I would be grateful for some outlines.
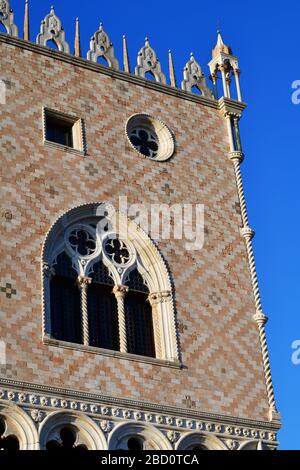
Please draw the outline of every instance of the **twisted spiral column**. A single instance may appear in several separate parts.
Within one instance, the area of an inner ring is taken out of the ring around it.
[[[126,319],[125,308],[125,304],[124,300],[126,295],[128,292],[128,287],[123,285],[119,285],[114,287],[113,292],[115,296],[117,301],[118,315],[119,333],[120,349],[121,352],[126,353],[128,352],[127,338]]]
[[[89,325],[88,316],[87,293],[87,289],[88,287],[91,283],[92,279],[87,277],[81,276],[79,276],[77,280],[77,284],[78,284],[80,290],[81,302],[81,319],[82,333],[83,345],[88,346],[90,342],[89,339]]]
[[[276,405],[273,386],[269,357],[265,327],[266,322],[267,323],[268,319],[262,312],[258,312],[254,315],[254,319],[258,326],[259,333],[261,346],[262,350],[263,360],[265,370],[266,384],[269,404],[270,410],[276,411]]]
[[[240,165],[244,158],[242,150],[230,152],[229,157],[233,164],[241,210],[242,225],[241,234],[245,241],[253,291],[256,309],[256,313],[253,318],[258,327],[264,371],[269,409],[269,417],[271,421],[280,421],[280,415],[277,411],[276,406],[274,390],[272,379],[269,354],[266,335],[265,326],[268,319],[264,314],[262,310],[262,305],[257,273],[254,254],[252,241],[254,237],[255,233],[249,226],[249,222],[245,197],[242,177]]]

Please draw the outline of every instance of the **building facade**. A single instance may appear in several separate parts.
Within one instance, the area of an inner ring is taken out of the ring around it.
[[[1,62],[1,221],[0,326],[1,338],[0,389],[0,444],[1,448],[40,449],[72,448],[93,449],[215,450],[276,449],[280,418],[275,402],[265,331],[266,318],[262,309],[252,245],[254,233],[249,225],[240,168],[244,157],[238,123],[246,104],[242,100],[238,60],[219,34],[210,65],[210,86],[193,54],[185,66],[181,86],[177,85],[171,51],[169,55],[169,81],[148,39],[139,52],[136,67],[131,70],[125,36],[122,68],[102,24],[92,38],[86,60],[82,57],[78,19],[73,55],[61,23],[53,8],[43,21],[36,40],[29,36],[29,2],[25,6],[24,35],[20,38],[9,0],[0,1],[0,22],[5,30],[0,36]]]

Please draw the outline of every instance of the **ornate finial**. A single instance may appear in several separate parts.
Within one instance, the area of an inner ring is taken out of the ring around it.
[[[23,35],[23,39],[26,40],[30,41],[29,23],[29,4],[28,0],[25,0],[25,9],[24,22]]]
[[[123,57],[124,71],[128,73],[130,73],[130,67],[129,56],[128,52],[126,36],[124,34],[123,39]]]
[[[55,14],[53,5],[51,7],[50,13],[44,18],[41,24],[40,32],[36,39],[36,43],[40,45],[46,46],[48,41],[53,41],[61,52],[69,53],[70,49],[68,44],[65,39],[65,33],[60,20]]]
[[[119,71],[119,63],[117,59],[114,54],[114,47],[107,34],[103,29],[103,25],[104,24],[100,23],[99,29],[94,35],[91,40],[90,45],[90,49],[87,54],[87,59],[92,61],[96,63],[99,57],[103,57],[107,60],[109,67]]]
[[[10,7],[10,5],[9,0],[1,0],[0,5],[0,23],[5,27],[7,34],[16,37],[18,37],[18,29],[16,25],[14,23],[14,15],[13,11]]]
[[[145,39],[145,46],[140,50],[138,54],[137,65],[135,69],[135,73],[136,75],[144,78],[146,73],[150,72],[155,77],[156,81],[161,83],[166,84],[166,78],[163,72],[162,72],[160,63],[157,57],[156,53],[150,46],[148,36]]]
[[[186,65],[184,69],[184,79],[182,82],[182,89],[185,91],[192,92],[193,87],[196,87],[202,94],[204,96],[212,99],[212,94],[211,90],[207,86],[205,77],[200,66],[196,61],[194,57],[193,53],[191,53],[190,58]]]
[[[173,51],[169,50],[169,68],[170,84],[171,86],[176,88],[177,84],[176,83],[176,77],[175,72],[173,59],[172,52]]]
[[[77,57],[81,57],[81,50],[80,33],[80,28],[79,19],[77,16],[76,21],[76,27],[75,38],[74,51],[74,55]]]

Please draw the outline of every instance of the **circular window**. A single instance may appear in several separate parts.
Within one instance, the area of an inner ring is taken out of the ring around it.
[[[141,155],[148,158],[159,161],[164,161],[168,159],[173,155],[175,148],[174,139],[170,130],[163,122],[156,118],[143,114],[135,114],[127,121],[126,131],[128,139],[132,147]]]

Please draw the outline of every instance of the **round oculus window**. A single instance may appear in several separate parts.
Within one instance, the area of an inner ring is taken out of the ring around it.
[[[175,148],[174,139],[170,130],[163,122],[158,119],[148,115],[142,114],[135,114],[127,121],[126,131],[128,139],[132,147],[141,155],[150,159],[160,161],[164,161],[168,159],[173,155]]]

